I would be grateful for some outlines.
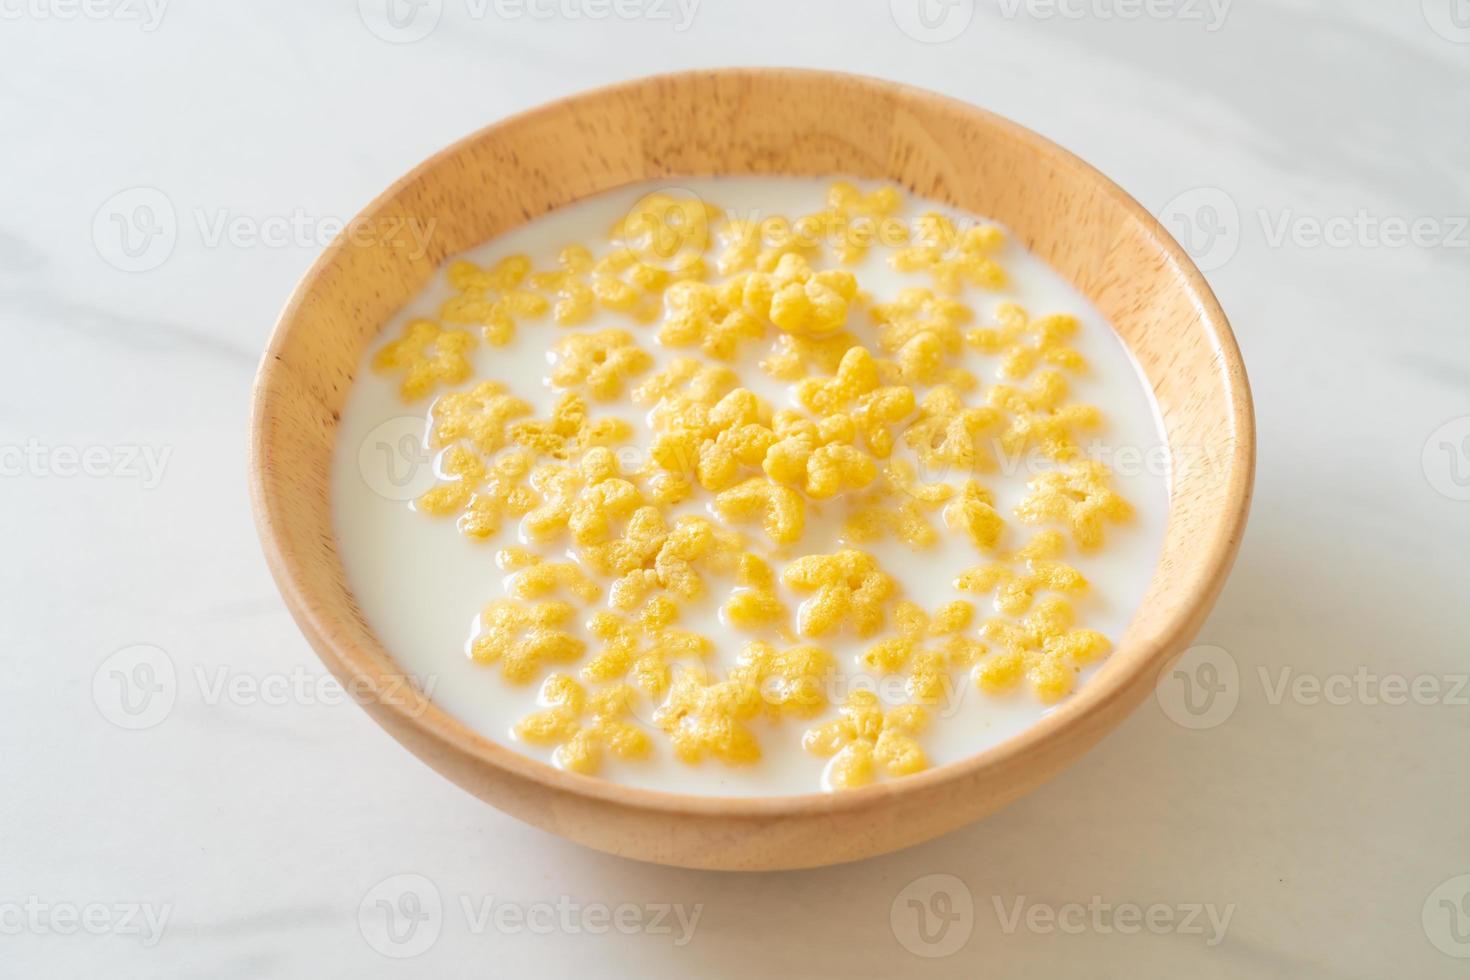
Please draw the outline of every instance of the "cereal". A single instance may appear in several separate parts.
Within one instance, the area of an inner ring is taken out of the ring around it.
[[[497,533],[506,517],[521,517],[536,507],[541,497],[524,482],[530,470],[530,456],[518,451],[502,454],[488,468],[481,458],[462,445],[454,445],[441,455],[440,468],[450,479],[435,486],[416,499],[415,505],[420,511],[436,516],[460,515],[457,525],[462,534],[475,539],[485,539]]]
[[[709,684],[695,671],[682,671],[675,676],[669,695],[654,717],[656,724],[668,735],[676,757],[687,764],[698,764],[709,756],[730,765],[741,765],[755,762],[761,758],[760,745],[747,724],[760,710],[759,690],[740,680],[728,680]]]
[[[994,547],[1004,529],[1004,520],[995,509],[993,495],[975,480],[967,480],[956,495],[946,504],[943,512],[946,525],[953,530],[963,532],[977,548],[984,550]]]
[[[445,272],[450,294],[433,319],[411,319],[371,357],[371,367],[420,415],[436,479],[411,508],[459,530],[439,537],[498,565],[466,648],[491,683],[519,699],[498,727],[568,772],[614,776],[657,765],[747,767],[802,743],[797,759],[835,790],[908,775],[946,758],[940,739],[962,692],[1022,696],[1039,711],[1070,693],[1082,669],[1110,652],[1110,640],[1077,619],[1097,614],[1085,568],[1105,603],[1111,598],[1091,557],[1132,514],[1107,466],[1087,456],[1107,427],[1100,404],[1081,320],[1060,311],[1033,316],[1007,296],[977,317],[982,291],[1009,290],[1003,231],[924,210],[911,226],[899,191],[836,182],[818,205],[784,214],[724,211],[694,195],[656,190],[599,227],[611,238],[529,248],[489,262],[452,261]]]
[[[836,668],[835,658],[826,649],[811,645],[794,646],[783,649],[763,640],[746,644],[732,675],[733,680],[749,684],[758,690],[764,711],[772,717],[792,716],[811,717],[827,705],[827,683]]]
[[[489,381],[477,384],[469,390],[447,393],[436,400],[430,410],[432,442],[442,447],[463,439],[467,441],[480,453],[490,456],[508,444],[507,425],[514,420],[531,414],[531,407],[525,401],[510,394],[501,383]]]
[[[647,733],[626,720],[634,694],[626,685],[614,685],[591,693],[566,674],[552,674],[543,685],[539,699],[546,708],[521,720],[515,727],[516,736],[532,744],[556,746],[553,758],[558,766],[569,771],[585,774],[594,774],[600,769],[605,753],[629,761],[647,758],[653,745]]]
[[[408,322],[402,337],[386,345],[373,357],[372,366],[379,373],[401,373],[400,393],[405,400],[412,401],[423,397],[440,385],[463,382],[471,376],[472,369],[466,355],[475,342],[472,334],[462,330],[445,330],[437,323],[423,318]]]
[[[790,616],[789,610],[777,592],[777,577],[768,564],[757,555],[747,552],[740,557],[737,575],[737,587],[732,593],[723,608],[727,620],[736,628],[751,630],[767,627],[784,627]]]
[[[855,549],[845,549],[832,555],[810,555],[793,561],[782,571],[781,580],[787,587],[802,593],[816,593],[801,608],[798,624],[799,632],[805,636],[818,637],[833,634],[846,622],[850,622],[858,635],[866,637],[875,634],[884,624],[887,604],[898,590],[892,578],[881,570],[872,555]]]
[[[698,346],[709,356],[723,361],[733,360],[744,343],[762,339],[766,333],[766,326],[750,312],[731,302],[739,298],[726,291],[700,282],[681,282],[669,289],[665,296],[667,314],[658,334],[659,340],[670,347]]]
[[[996,462],[985,437],[1000,432],[1004,423],[1004,413],[995,407],[966,407],[960,392],[951,385],[940,385],[930,389],[918,405],[918,419],[904,432],[904,440],[926,467],[965,474],[994,469]]]
[[[984,353],[1003,356],[999,370],[1002,377],[1014,380],[1026,378],[1036,366],[1043,363],[1074,372],[1086,371],[1087,364],[1083,356],[1065,343],[1077,333],[1078,321],[1070,315],[1052,314],[1033,321],[1024,309],[1013,303],[1000,304],[995,314],[996,326],[973,330],[966,335],[966,340]]]
[[[549,377],[551,384],[560,388],[574,388],[583,390],[592,398],[602,401],[613,400],[622,394],[629,379],[649,369],[653,363],[652,356],[636,344],[631,334],[622,330],[604,330],[595,332],[570,334],[559,341],[552,347],[556,360]]]
[[[1080,451],[1076,438],[1078,433],[1097,429],[1102,425],[1101,412],[1095,406],[1063,403],[1068,391],[1065,379],[1056,371],[1045,371],[1035,377],[1030,391],[999,384],[988,391],[990,405],[1009,413],[1009,425],[999,438],[1006,453],[1018,455],[1034,446],[1052,460],[1067,461],[1080,457]]]
[[[703,658],[713,650],[713,644],[709,638],[695,632],[669,627],[678,610],[668,599],[653,599],[646,604],[641,615],[632,617],[608,611],[598,613],[588,622],[588,631],[603,644],[601,651],[584,665],[581,672],[584,679],[591,681],[630,679],[648,696],[657,697],[667,693],[670,681],[670,660]]]
[[[1074,593],[1084,591],[1088,584],[1084,576],[1072,566],[1058,560],[1065,546],[1061,534],[1055,531],[1045,531],[1036,535],[1030,543],[1003,561],[976,567],[965,572],[955,581],[955,588],[961,591],[982,594],[993,594],[996,611],[1009,615],[1019,615],[1030,609],[1036,593],[1043,590]],[[1025,571],[1017,571],[1011,566],[1017,562],[1025,562]]]
[[[502,676],[511,683],[527,683],[545,666],[575,662],[585,651],[585,643],[568,632],[575,615],[574,607],[564,602],[550,601],[531,604],[509,599],[496,599],[489,603],[481,614],[479,634],[471,641],[471,656],[478,662],[500,665]]]
[[[1005,271],[991,256],[1005,244],[1004,233],[994,225],[979,225],[960,231],[949,218],[935,212],[926,212],[917,222],[916,244],[895,253],[892,260],[895,267],[903,271],[929,271],[939,289],[955,294],[964,284],[994,291],[1006,285]]]
[[[457,294],[440,306],[440,320],[457,325],[479,325],[487,342],[493,346],[504,346],[514,340],[518,318],[534,318],[544,315],[551,305],[542,294],[518,288],[526,278],[530,268],[530,260],[524,255],[513,255],[501,260],[489,271],[467,261],[456,261],[449,267],[447,278]]]
[[[915,737],[928,726],[928,712],[920,705],[905,705],[885,711],[880,701],[872,692],[859,690],[850,695],[841,710],[840,718],[809,730],[804,739],[804,746],[815,755],[832,758],[828,768],[828,779],[834,789],[855,788],[873,782],[879,769],[891,776],[907,775],[928,768],[928,759]]]
[[[715,497],[713,506],[718,516],[731,523],[742,523],[759,520],[768,538],[775,544],[792,544],[800,540],[805,526],[805,503],[795,491],[766,479],[754,477],[720,493]]]
[[[1024,523],[1032,525],[1054,523],[1068,526],[1078,544],[1087,550],[1102,546],[1105,523],[1125,523],[1133,517],[1133,508],[1109,486],[1111,475],[1105,464],[1094,461],[1078,461],[1063,468],[1042,473],[1026,484],[1032,491],[1016,509],[1017,516]]]
[[[998,644],[1001,649],[980,663],[975,672],[976,680],[982,691],[1001,693],[1014,687],[1024,676],[1042,702],[1053,703],[1072,691],[1077,668],[1105,655],[1110,649],[1109,641],[1096,631],[1071,629],[1075,616],[1071,606],[1059,596],[1041,600],[1020,622],[997,619],[988,620],[981,629],[982,635]]]
[[[934,703],[950,693],[946,688],[952,668],[971,666],[985,651],[984,645],[964,634],[974,617],[974,606],[963,599],[945,603],[931,616],[915,603],[901,602],[895,609],[894,618],[896,635],[871,646],[858,658],[861,666],[880,675],[908,671],[907,689],[909,696],[917,703]]]

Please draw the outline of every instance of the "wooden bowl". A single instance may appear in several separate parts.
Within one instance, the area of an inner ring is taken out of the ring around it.
[[[359,228],[386,229],[411,221],[436,223],[427,251],[404,235],[345,235],[326,250],[295,291],[271,338],[254,390],[251,490],[254,510],[269,566],[296,621],[330,671],[354,690],[375,693],[366,709],[391,734],[435,769],[493,805],[536,826],[608,852],[680,866],[728,869],[790,869],[856,859],[927,840],[990,813],[1029,791],[1085,752],[1147,696],[1162,670],[1193,638],[1222,587],[1245,525],[1254,469],[1253,417],[1246,375],[1225,317],[1204,280],[1182,250],[1146,210],[1090,166],[1028,130],[969,105],[893,83],[816,71],[735,69],[657,76],[578,95],[490,126],[438,154],[394,185],[359,215]],[[722,798],[651,791],[563,772],[475,733],[416,692],[404,696],[404,676],[366,622],[344,579],[329,506],[330,465],[340,413],[363,355],[390,317],[427,284],[443,261],[559,206],[630,182],[706,174],[846,175],[887,181],[1006,224],[1019,241],[1083,291],[1119,331],[1152,385],[1173,451],[1199,464],[1174,473],[1163,556],[1138,614],[1101,670],[1055,710],[1015,738],[961,761],[853,791],[759,798]]]

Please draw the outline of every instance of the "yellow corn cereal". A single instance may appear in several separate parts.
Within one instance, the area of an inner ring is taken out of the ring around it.
[[[874,693],[860,690],[852,693],[843,705],[840,718],[809,730],[803,741],[808,751],[830,759],[826,776],[834,789],[855,788],[873,782],[879,770],[894,777],[912,774],[928,767],[928,759],[916,738],[929,724],[928,712],[920,705],[904,705],[886,710]]]
[[[394,613],[442,656],[441,616],[473,618],[466,650],[482,670],[488,731],[561,768],[678,792],[800,790],[803,778],[835,791],[908,775],[990,744],[1014,726],[1006,711],[1046,712],[1108,651],[1131,577],[1108,572],[1135,555],[1133,535],[1157,528],[1159,498],[1139,498],[1147,518],[1122,541],[1133,510],[1103,459],[1109,442],[1143,439],[1137,406],[1084,404],[1078,393],[1127,362],[1094,338],[1095,311],[1027,313],[1072,295],[996,226],[967,221],[887,187],[837,181],[806,204],[772,211],[751,201],[753,181],[725,181],[646,193],[615,222],[612,211],[634,195],[588,202],[590,235],[558,238],[509,232],[492,257],[449,261],[422,317],[405,316],[367,360],[373,402],[396,409],[393,430],[343,419],[344,453],[360,470],[386,449],[396,479],[411,449],[432,459],[432,474],[410,473],[413,499],[387,519],[424,523],[427,561],[372,554],[366,568],[415,600]],[[365,502],[347,498],[347,521],[379,521],[395,494],[378,480]],[[461,608],[462,584],[484,578],[492,589]],[[735,197],[728,211],[712,202],[722,187]]]
[[[1008,426],[1001,436],[1001,445],[1008,454],[1018,455],[1034,446],[1051,459],[1065,462],[1076,458],[1081,454],[1076,440],[1079,433],[1098,429],[1102,423],[1101,413],[1095,406],[1064,403],[1068,390],[1065,379],[1056,371],[1045,371],[1035,377],[1029,391],[1005,385],[993,386],[988,393],[989,405],[1011,414]]]
[[[1002,377],[1013,380],[1023,379],[1041,364],[1076,372],[1087,371],[1087,363],[1080,353],[1066,344],[1078,331],[1077,319],[1069,315],[1053,314],[1033,321],[1022,307],[1007,302],[996,310],[994,326],[973,330],[966,335],[966,340],[983,353],[1001,356],[999,372]]]
[[[500,665],[502,677],[513,683],[527,683],[545,666],[572,663],[585,653],[585,642],[568,632],[576,613],[568,603],[554,601],[526,603],[510,599],[495,599],[487,605],[479,617],[480,631],[471,642],[471,655],[477,662]]]
[[[539,700],[545,708],[522,719],[515,727],[516,736],[531,744],[556,746],[553,759],[558,766],[569,771],[590,775],[598,772],[606,754],[629,761],[647,758],[653,745],[647,733],[629,721],[634,692],[625,685],[614,685],[591,693],[566,674],[552,674],[543,685]]]
[[[781,580],[788,587],[803,593],[815,593],[802,605],[798,620],[798,630],[803,636],[818,637],[835,633],[848,622],[859,636],[872,636],[884,626],[887,605],[897,592],[895,580],[881,570],[872,555],[855,549],[845,549],[830,555],[809,555],[791,562],[782,572]]]
[[[1059,524],[1069,527],[1077,544],[1085,549],[1094,549],[1103,545],[1105,523],[1125,523],[1133,517],[1133,508],[1111,488],[1111,474],[1105,464],[1095,461],[1079,461],[1040,474],[1027,484],[1031,492],[1016,509],[1016,515],[1024,523],[1032,525]]]
[[[1055,531],[1044,531],[1037,534],[1026,546],[1003,560],[965,571],[955,582],[955,588],[960,591],[982,594],[993,593],[996,611],[1009,615],[1018,615],[1030,609],[1037,592],[1044,591],[1075,593],[1084,591],[1088,584],[1086,578],[1073,566],[1058,560],[1065,547],[1063,536]],[[1013,567],[1017,563],[1024,563],[1024,571]]]
[[[472,369],[466,355],[475,343],[473,335],[463,330],[445,330],[432,320],[416,319],[406,325],[402,336],[381,348],[373,358],[372,365],[376,372],[402,374],[399,391],[405,402],[422,398],[440,385],[461,383],[471,377]]]
[[[572,334],[564,337],[553,346],[555,361],[549,377],[554,387],[584,390],[589,397],[601,401],[613,400],[621,395],[629,379],[649,369],[653,364],[652,356],[636,344],[631,334],[621,330],[603,330],[594,332]]]
[[[747,725],[761,710],[759,690],[742,680],[726,680],[709,684],[700,672],[685,670],[675,674],[668,697],[655,714],[654,720],[669,738],[676,757],[687,764],[699,764],[709,757],[729,765],[743,765],[757,762],[761,757],[761,747]]]
[[[1071,692],[1078,668],[1108,654],[1111,645],[1105,637],[1095,631],[1072,629],[1075,617],[1072,607],[1060,597],[1050,597],[1037,603],[1030,613],[1018,622],[996,619],[988,620],[981,629],[982,635],[996,643],[1001,649],[977,665],[975,672],[976,680],[982,690],[992,693],[1001,693],[1014,687],[1025,677],[1040,700],[1052,704]]]

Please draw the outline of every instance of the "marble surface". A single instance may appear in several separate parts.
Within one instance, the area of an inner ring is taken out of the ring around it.
[[[387,19],[383,1],[17,0],[1,4],[0,316],[9,366],[0,395],[0,489],[7,514],[0,582],[5,668],[0,674],[0,976],[932,976],[1453,977],[1470,973],[1470,688],[1470,550],[1470,7],[1462,0],[980,0],[794,3],[673,0],[422,0]],[[850,866],[803,873],[721,876],[643,866],[584,850],[501,816],[429,771],[332,690],[279,600],[258,551],[244,492],[249,383],[276,312],[329,233],[414,162],[488,121],[587,86],[658,71],[732,64],[808,65],[882,75],[970,100],[1031,126],[1089,159],[1167,220],[1198,254],[1234,323],[1254,384],[1261,437],[1256,504],[1237,567],[1186,668],[1205,702],[1165,691],[1062,777],[993,818],[921,847]]]

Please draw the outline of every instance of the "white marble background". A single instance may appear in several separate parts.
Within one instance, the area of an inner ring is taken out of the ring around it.
[[[6,369],[0,391],[0,630],[0,977],[731,976],[1453,977],[1470,975],[1470,611],[1470,2],[1440,0],[930,0],[928,27],[908,1],[742,2],[624,0],[603,20],[596,1],[427,0],[395,29],[382,16],[385,0],[338,0],[0,0],[0,325]],[[497,814],[417,763],[355,707],[272,686],[323,675],[283,608],[259,555],[244,492],[249,383],[276,313],[328,230],[431,151],[505,114],[600,83],[658,71],[735,64],[819,66],[896,78],[988,106],[1074,149],[1171,222],[1201,257],[1240,338],[1258,400],[1261,464],[1253,519],[1233,577],[1199,640],[1236,680],[1191,731],[1151,701],[1084,761],[1037,793],[982,823],[902,854],[815,872],[722,876],[644,866],[581,849]],[[112,688],[92,682],[111,654],[142,643],[165,651],[177,688],[125,731]],[[375,928],[377,898],[397,897],[402,873],[428,880],[444,911],[402,945]],[[630,935],[587,931],[626,902],[625,923],[652,925],[652,905],[700,907],[691,936],[674,919]],[[921,923],[909,902],[934,874],[950,875]],[[1154,910],[1156,932],[1132,920],[1128,906]],[[1222,939],[1195,905],[1229,918]]]

